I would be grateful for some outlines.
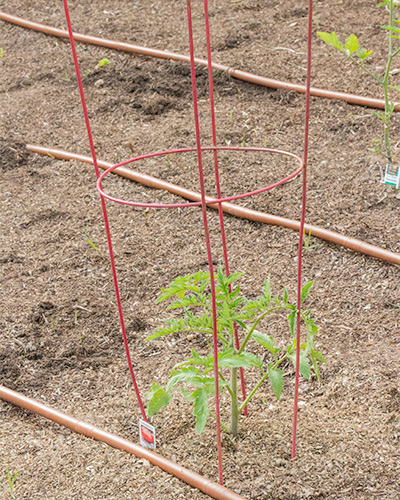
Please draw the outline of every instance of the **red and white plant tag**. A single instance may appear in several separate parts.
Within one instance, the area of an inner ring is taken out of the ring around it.
[[[387,164],[385,170],[384,183],[390,185],[394,186],[398,189],[399,188],[400,180],[400,168],[399,166],[395,166],[391,164]]]
[[[139,421],[139,431],[140,445],[148,449],[153,450],[156,448],[156,436],[155,427],[141,419]]]

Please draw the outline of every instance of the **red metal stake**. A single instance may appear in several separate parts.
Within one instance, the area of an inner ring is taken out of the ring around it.
[[[136,395],[140,408],[143,420],[147,421],[146,415],[134,373],[129,349],[121,302],[117,277],[110,230],[104,195],[101,195],[101,202],[108,245],[116,298],[121,328],[127,360],[130,373]],[[75,67],[81,100],[85,121],[92,157],[97,179],[101,176],[99,170],[97,163],[97,159],[88,115],[84,93],[80,72],[71,23],[67,0],[63,0],[66,19],[68,27],[69,36]]]
[[[309,0],[308,37],[307,64],[306,97],[305,127],[304,138],[304,153],[303,160],[304,164],[303,173],[302,200],[301,218],[299,232],[298,261],[297,305],[296,340],[296,362],[295,383],[294,410],[292,440],[292,460],[296,455],[297,427],[298,407],[299,378],[300,356],[300,324],[301,318],[300,314],[301,304],[302,257],[303,237],[304,232],[307,182],[307,166],[308,156],[309,134],[310,110],[311,67],[312,31],[313,0]]]
[[[215,281],[210,240],[209,235],[207,212],[203,171],[200,131],[197,93],[195,69],[193,35],[191,9],[191,0],[187,0],[187,6],[188,28],[190,52],[190,60],[192,83],[193,104],[195,125],[197,153],[202,206],[203,221],[210,277],[212,300],[213,332],[214,375],[215,383],[215,397],[216,425],[218,456],[219,482],[223,484],[222,452],[220,419],[219,382],[218,360],[217,329],[216,295],[215,286]]]
[[[217,147],[216,125],[215,112],[213,79],[212,66],[211,43],[208,6],[208,0],[204,0],[205,24],[207,47],[207,56],[208,70],[209,86],[212,134],[213,146]],[[230,275],[226,237],[225,232],[223,211],[221,203],[218,203],[218,208],[222,243],[226,276]],[[214,169],[217,193],[217,197],[222,198],[221,193],[218,162],[218,154],[216,148],[214,151]],[[243,401],[246,401],[246,392],[243,367],[239,368]],[[235,347],[239,350],[240,344],[238,334],[237,324],[234,322]],[[248,410],[246,405],[243,412],[245,416],[248,416]],[[229,290],[231,293],[231,286],[229,286]]]

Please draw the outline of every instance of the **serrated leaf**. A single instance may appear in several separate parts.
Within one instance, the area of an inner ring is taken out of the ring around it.
[[[201,381],[200,373],[199,369],[193,366],[188,367],[184,367],[180,370],[172,371],[170,375],[170,379],[167,384],[166,390],[169,391],[178,383],[183,381],[194,386],[198,386],[199,379]]]
[[[262,292],[267,301],[270,302],[271,296],[271,295],[270,276],[269,275],[266,281],[265,281],[263,286],[262,288]]]
[[[304,285],[304,286],[301,290],[301,296],[300,298],[302,304],[306,299],[312,286],[313,286],[314,281],[312,281]]]
[[[251,366],[255,366],[261,368],[262,366],[262,364],[261,357],[245,351],[241,353],[250,364]]]
[[[218,362],[218,366],[221,368],[235,368],[248,367],[252,366],[252,363],[250,359],[246,357],[247,356],[243,353],[239,354],[232,354],[228,356],[221,358]]]
[[[164,320],[169,326],[161,328],[155,332],[145,339],[147,341],[156,339],[163,336],[184,331],[186,329],[186,325],[184,319],[180,318],[182,319]]]
[[[172,395],[168,392],[167,392],[160,388],[153,395],[149,402],[147,410],[147,415],[150,417],[157,413],[160,409],[168,405],[172,398]]]
[[[244,275],[240,272],[237,273],[233,273],[228,276],[226,280],[226,282],[229,286],[230,285],[235,281]]]
[[[150,390],[146,393],[145,394],[146,399],[150,400],[159,389],[161,389],[161,388],[160,384],[156,383],[152,383]]]
[[[282,370],[276,369],[271,369],[268,371],[268,375],[274,392],[277,399],[278,400],[279,400],[282,392],[284,383],[284,379],[283,377],[284,373]]]
[[[345,44],[345,49],[349,51],[350,54],[356,52],[359,48],[359,43],[356,35],[354,34],[352,34],[346,39]]]
[[[266,335],[261,333],[257,331],[253,331],[252,338],[261,345],[267,349],[274,355],[277,351],[274,346],[274,341],[272,337],[273,336]]]
[[[311,375],[311,368],[309,360],[305,353],[302,350],[300,353],[300,360],[299,371],[302,376],[307,379],[309,379]],[[288,355],[289,358],[292,362],[296,370],[296,351],[295,351]]]
[[[311,352],[311,356],[317,360],[323,363],[324,363],[328,362],[326,360],[320,352],[316,350],[312,350]]]
[[[312,359],[313,369],[319,383],[320,379],[320,370],[317,361],[313,356]]]
[[[209,412],[207,395],[204,388],[198,388],[192,393],[191,398],[194,402],[193,409],[193,414],[196,418],[196,432],[200,435],[204,430]]]
[[[289,326],[291,334],[293,338],[296,336],[296,324],[297,312],[298,311],[294,310],[288,315]]]
[[[372,50],[361,49],[356,52],[358,53],[356,53],[360,60],[361,59],[363,61],[370,55],[372,54]]]
[[[343,49],[343,47],[338,38],[335,32],[330,33],[326,32],[317,32],[317,33],[324,42],[330,45],[331,45],[339,50]]]
[[[180,307],[199,306],[204,307],[206,304],[206,297],[207,296],[198,294],[199,295],[192,295],[184,297],[181,299],[170,304],[167,309],[170,310],[175,309]]]
[[[288,293],[286,287],[284,289],[284,295],[283,300],[286,305],[288,302]]]
[[[187,388],[185,387],[178,387],[180,388],[176,388],[176,391],[181,394],[186,401],[190,403],[192,402],[191,399],[191,395]]]

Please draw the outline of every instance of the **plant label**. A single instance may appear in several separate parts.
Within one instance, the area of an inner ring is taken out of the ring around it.
[[[140,445],[148,449],[153,450],[156,448],[156,440],[155,427],[141,419],[139,421],[139,431]]]
[[[385,170],[384,183],[390,185],[394,186],[398,189],[399,188],[400,180],[400,166],[396,166],[389,164],[387,164]]]

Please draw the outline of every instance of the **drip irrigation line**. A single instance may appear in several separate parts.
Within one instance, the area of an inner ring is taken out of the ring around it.
[[[376,246],[368,243],[318,226],[304,223],[304,232],[318,238],[344,247],[359,253],[365,254],[389,263],[400,265],[400,254]],[[113,172],[148,187],[167,191],[171,193],[192,201],[201,201],[200,193],[188,189],[126,167],[118,167]],[[228,202],[222,202],[221,205],[224,211],[230,215],[260,223],[279,226],[299,231],[301,222],[254,210]],[[35,153],[63,160],[74,160],[82,163],[93,164],[92,158],[90,157],[62,150],[35,145],[26,145],[27,149]],[[97,159],[98,166],[104,170],[110,168],[113,164]],[[210,204],[209,207],[217,209],[219,204]],[[214,198],[206,196],[207,203]]]
[[[126,357],[130,374],[137,400],[139,405],[143,420],[147,422],[147,418],[142,400],[134,372],[129,347],[126,331],[122,306],[119,289],[111,236],[109,222],[104,195],[100,195],[103,216],[108,246],[112,273],[118,312]],[[91,128],[85,100],[84,92],[80,72],[69,12],[67,0],[63,0],[64,10],[68,27],[68,35],[70,42],[79,90],[86,128],[95,170],[96,177],[98,180],[100,176]]]
[[[139,458],[147,460],[152,464],[183,481],[189,485],[198,489],[207,495],[217,500],[246,500],[246,499],[223,486],[216,483],[188,469],[177,464],[158,454],[130,441],[91,424],[78,419],[74,417],[10,389],[4,386],[0,385],[0,398],[8,402],[42,416],[77,433],[81,434],[93,439],[107,444],[115,448],[132,454]]]
[[[124,42],[116,41],[78,33],[73,34],[75,40],[81,42],[126,52],[139,54],[145,56],[178,61],[190,62],[190,57],[186,55],[136,45]],[[265,77],[249,72],[233,68],[223,64],[213,62],[211,67],[215,70],[225,72],[230,76],[236,79],[263,86],[275,89],[282,89],[296,92],[306,94],[306,86],[289,82],[281,81]],[[350,104],[368,107],[378,109],[385,109],[385,104],[384,100],[347,93],[311,87],[310,92],[311,96],[345,101]],[[49,35],[65,38],[68,38],[68,32],[61,29],[28,20],[0,11],[0,19],[13,24]],[[195,58],[195,63],[199,65],[208,66],[207,60]],[[395,111],[400,111],[400,105],[395,107]]]
[[[217,449],[218,463],[219,483],[223,485],[222,443],[221,434],[220,407],[219,380],[218,353],[218,331],[217,316],[216,293],[215,278],[212,253],[208,223],[204,176],[202,158],[202,153],[200,127],[200,120],[198,106],[195,63],[194,58],[194,46],[192,22],[191,0],[187,0],[187,14],[190,60],[192,95],[196,142],[197,158],[201,196],[201,204],[204,234],[208,264],[210,276],[210,283],[212,303],[213,344],[214,366],[216,427]]]

